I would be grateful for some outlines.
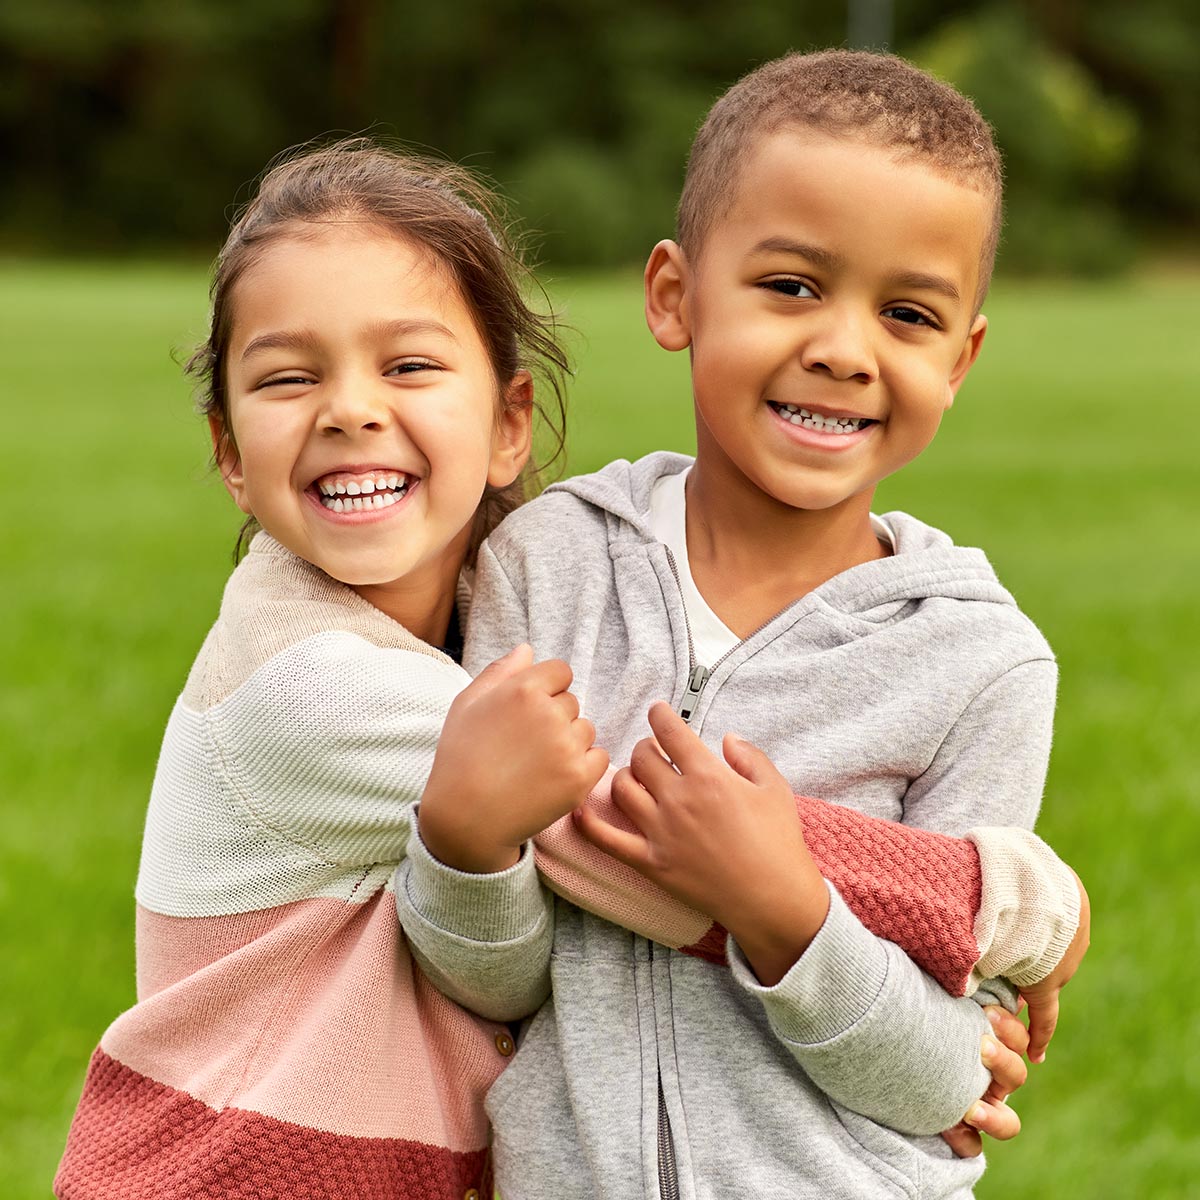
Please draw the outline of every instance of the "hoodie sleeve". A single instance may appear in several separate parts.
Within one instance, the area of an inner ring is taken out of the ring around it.
[[[990,1026],[976,1002],[948,997],[893,944],[876,938],[854,916],[832,887],[832,906],[824,926],[791,971],[771,989],[760,985],[739,949],[730,941],[730,963],[741,986],[759,999],[777,1036],[812,1080],[835,1102],[900,1132],[932,1135],[958,1122],[990,1081],[979,1057],[980,1039]],[[904,822],[958,836],[977,823],[1030,825],[1038,807],[1047,764],[1055,687],[1054,663],[1041,659],[1017,665],[981,691],[960,715],[927,771],[910,786]],[[985,988],[976,997],[981,1004],[993,1002]]]

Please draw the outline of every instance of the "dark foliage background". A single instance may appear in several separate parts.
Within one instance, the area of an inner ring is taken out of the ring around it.
[[[669,228],[690,135],[713,98],[747,69],[784,51],[860,41],[887,45],[939,72],[973,95],[997,128],[1010,171],[1010,217],[1004,263],[1026,270],[1102,272],[1121,268],[1147,233],[1170,244],[1190,234],[1200,206],[1200,6],[1182,0],[1081,0],[899,1],[741,0],[465,0],[422,4],[366,0],[10,0],[0,7],[0,247],[13,252],[214,247],[233,199],[279,149],[326,133],[370,129],[444,152],[502,181],[528,224],[544,232],[543,255],[571,266],[635,261]]]

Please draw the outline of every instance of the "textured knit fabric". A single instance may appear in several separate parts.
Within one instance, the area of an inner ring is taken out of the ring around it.
[[[727,946],[731,970],[630,935],[559,899],[554,908],[553,996],[528,1026],[516,1059],[489,1094],[498,1182],[506,1200],[528,1197],[627,1197],[658,1194],[660,1102],[670,1130],[682,1196],[787,1195],[842,1200],[867,1196],[967,1196],[982,1161],[957,1159],[933,1133],[954,1123],[987,1085],[978,1050],[987,1023],[976,1003],[948,996],[893,945],[872,935],[832,887],[829,917],[803,956],[775,988],[760,987],[734,943]],[[1038,809],[1050,742],[1056,671],[1049,647],[998,582],[985,556],[898,512],[885,517],[897,540],[894,556],[852,568],[796,602],[717,665],[696,706],[691,726],[714,750],[730,728],[762,747],[801,794],[819,795],[876,817],[957,835],[981,823],[1030,827]],[[655,481],[688,465],[680,456],[655,455],[558,486],[504,523],[481,552],[466,663],[475,668],[508,645],[527,639],[538,656],[563,656],[574,669],[576,695],[617,763],[643,734],[648,704],[664,696],[678,705],[692,666],[684,608],[667,551],[648,531],[646,514]],[[432,881],[408,893],[418,904]]]
[[[228,585],[219,619],[205,643],[168,725],[151,799],[138,887],[138,1004],[109,1027],[93,1059],[56,1182],[60,1197],[175,1197],[458,1198],[474,1187],[489,1196],[483,1096],[512,1053],[507,1027],[471,1015],[446,999],[415,969],[396,920],[390,880],[409,838],[409,811],[422,790],[447,706],[468,679],[461,669],[355,595],[261,534]],[[500,1017],[508,997],[498,976],[492,980]],[[489,932],[502,941],[502,919]],[[504,913],[503,896],[489,910]]]
[[[62,1197],[284,1196],[321,1198],[462,1196],[472,1186],[487,1194],[483,1094],[512,1051],[507,1028],[472,1016],[444,998],[413,963],[395,918],[391,876],[409,848],[420,863],[427,853],[409,827],[448,705],[469,676],[356,595],[260,534],[226,590],[220,616],[202,649],[167,728],[151,800],[138,885],[138,1005],[111,1025],[94,1056],[55,1188]],[[455,898],[472,912],[475,938],[458,946],[476,984],[464,1001],[497,1022],[534,1010],[545,996],[549,930],[544,899],[531,882],[530,854],[506,873],[459,878]],[[933,927],[948,986],[960,986],[974,964],[978,874],[976,853],[965,843],[900,830],[889,845],[900,862],[922,858],[931,886],[916,887],[907,911],[887,892],[846,892],[918,956]],[[561,886],[601,912],[668,943],[721,958],[723,943],[704,918],[640,882],[628,888],[621,866],[597,852],[573,832],[548,835],[547,869]],[[855,854],[866,838],[841,809],[808,801],[814,845],[827,845],[831,870],[862,871]],[[438,927],[450,920],[434,906],[429,912]],[[823,842],[822,818],[834,823]]]

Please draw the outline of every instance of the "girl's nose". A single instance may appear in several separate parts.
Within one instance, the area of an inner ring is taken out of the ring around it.
[[[870,330],[862,319],[831,307],[818,322],[809,325],[806,331],[807,335],[800,353],[802,365],[808,370],[827,374],[837,380],[871,383],[878,377],[878,368]]]
[[[333,434],[340,433],[352,435],[362,431],[377,432],[385,428],[389,420],[387,404],[375,396],[371,381],[343,380],[326,384],[323,407],[320,418],[320,426],[323,432]]]

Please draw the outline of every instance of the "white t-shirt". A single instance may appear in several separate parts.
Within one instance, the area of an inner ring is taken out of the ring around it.
[[[697,664],[710,667],[743,640],[715,614],[697,588],[691,574],[687,548],[685,483],[691,467],[683,471],[660,478],[654,485],[651,495],[649,521],[652,534],[669,549],[676,565]],[[894,533],[884,520],[872,514],[871,521],[877,537],[895,549]]]

